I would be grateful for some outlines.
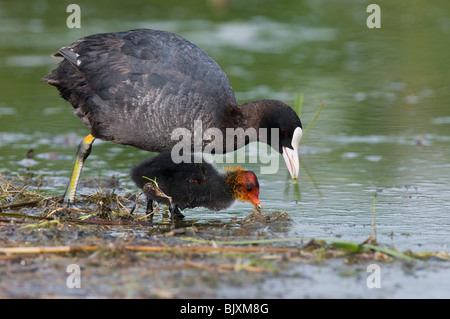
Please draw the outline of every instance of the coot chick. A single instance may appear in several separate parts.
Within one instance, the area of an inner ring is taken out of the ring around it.
[[[153,210],[153,201],[169,206],[172,217],[181,218],[185,216],[179,211],[187,208],[204,207],[214,211],[218,211],[230,207],[236,200],[247,201],[260,208],[259,193],[259,184],[256,175],[251,171],[236,167],[228,170],[223,174],[219,172],[210,164],[203,160],[199,163],[182,163],[177,164],[172,161],[170,153],[162,153],[155,157],[144,161],[133,168],[131,172],[131,176],[136,185],[141,188],[147,197],[147,214]]]
[[[268,144],[283,156],[292,178],[296,181],[299,171],[298,147],[302,134],[302,124],[294,110],[283,102],[275,100],[258,100],[237,104],[233,90],[224,72],[212,58],[191,42],[175,34],[163,31],[147,29],[138,29],[122,32],[90,35],[62,48],[54,55],[63,58],[58,67],[42,80],[58,88],[61,97],[70,102],[75,109],[75,113],[90,129],[90,133],[80,143],[74,168],[64,196],[64,202],[73,202],[80,174],[85,160],[91,152],[92,144],[96,138],[134,147],[153,152],[168,152],[180,141],[172,138],[175,128],[184,128],[191,132],[190,147],[194,148],[195,124],[200,122],[203,133],[213,127],[225,136],[227,129],[238,129],[235,135],[222,139],[223,145],[214,149],[214,154],[221,154],[238,149],[252,141],[260,141]],[[202,138],[200,152],[213,141],[210,137]],[[258,133],[250,137],[244,134],[251,127]]]

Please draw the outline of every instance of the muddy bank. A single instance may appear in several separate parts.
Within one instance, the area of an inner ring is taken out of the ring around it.
[[[143,213],[145,205],[136,193],[123,196],[114,195],[107,191],[81,198],[75,207],[63,207],[57,197],[47,197],[34,190],[2,182],[0,222],[0,298],[306,298],[373,298],[415,296],[410,281],[418,283],[425,272],[428,282],[435,279],[438,286],[450,268],[448,253],[428,253],[400,252],[377,245],[371,237],[364,243],[347,242],[343,239],[299,238],[286,238],[284,234],[294,221],[283,211],[262,212],[254,211],[244,218],[197,220],[191,215],[181,222],[172,223],[163,207],[158,207],[152,224]],[[383,272],[381,288],[370,288],[368,267],[372,264],[379,265]],[[134,205],[138,207],[131,216],[130,212]]]

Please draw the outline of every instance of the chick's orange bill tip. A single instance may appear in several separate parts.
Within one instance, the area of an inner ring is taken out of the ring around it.
[[[261,206],[259,198],[255,197],[257,198],[251,198],[251,203],[255,206],[259,208],[261,207]]]

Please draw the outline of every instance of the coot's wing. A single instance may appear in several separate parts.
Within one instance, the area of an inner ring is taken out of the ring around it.
[[[43,79],[58,88],[62,97],[70,101],[76,110],[76,114],[90,127],[93,135],[102,139],[133,146],[150,151],[160,151],[169,150],[176,142],[169,139],[174,128],[183,127],[192,131],[195,118],[202,121],[203,129],[210,127],[220,127],[224,110],[227,105],[236,104],[233,91],[225,74],[214,60],[192,43],[177,35],[168,32],[153,30],[140,29],[124,32],[99,34],[86,37],[59,51],[59,55],[65,57],[56,70]]]

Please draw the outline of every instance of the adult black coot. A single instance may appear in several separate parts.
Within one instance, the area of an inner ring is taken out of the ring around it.
[[[233,91],[225,74],[214,60],[194,44],[175,34],[158,30],[138,29],[122,32],[90,35],[77,41],[70,46],[61,48],[55,56],[63,57],[57,68],[42,80],[56,86],[61,96],[72,104],[76,114],[91,130],[90,134],[80,143],[74,168],[64,198],[65,202],[73,202],[81,170],[96,138],[155,152],[170,151],[180,140],[179,136],[175,138],[171,135],[176,128],[184,128],[193,133],[188,145],[194,149],[195,125],[200,123],[203,131],[214,128],[225,136],[222,140],[202,135],[200,145],[202,150],[211,143],[223,143],[210,152],[220,154],[235,150],[254,140],[265,142],[282,154],[292,178],[297,179],[299,170],[298,147],[302,134],[302,123],[291,107],[278,100],[260,100],[237,104]],[[249,128],[255,129],[258,135],[247,134]],[[228,139],[227,132],[234,133]]]
[[[247,201],[258,207],[260,206],[259,195],[259,184],[256,175],[251,171],[236,167],[229,169],[223,174],[219,173],[213,166],[202,159],[198,164],[193,161],[189,163],[182,162],[178,164],[174,163],[171,158],[171,153],[162,153],[155,157],[144,161],[132,169],[131,176],[136,185],[143,190],[147,197],[147,214],[153,210],[153,201],[169,206],[172,217],[181,218],[185,216],[179,211],[187,208],[204,207],[214,211],[218,211],[230,207],[236,200]]]

